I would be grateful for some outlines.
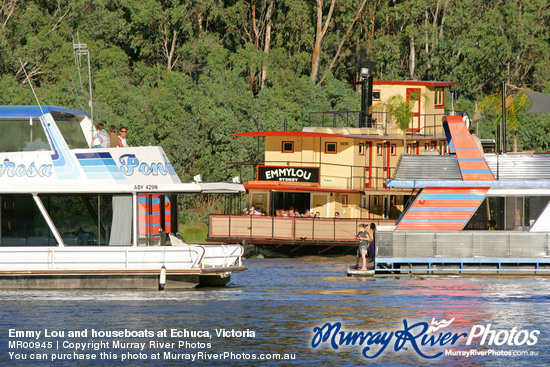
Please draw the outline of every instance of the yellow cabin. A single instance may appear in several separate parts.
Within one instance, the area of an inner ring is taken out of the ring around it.
[[[411,195],[411,191],[385,188],[385,180],[391,177],[404,150],[404,137],[384,108],[384,102],[393,95],[398,94],[411,101],[413,118],[407,131],[405,154],[444,154],[447,150],[446,140],[441,121],[445,113],[444,107],[445,87],[457,84],[452,82],[398,81],[373,81],[373,95],[372,122],[369,127],[309,127],[299,131],[272,131],[239,133],[235,136],[265,137],[265,157],[263,162],[256,167],[256,179],[244,184],[247,191],[247,209],[251,208],[267,215],[300,216],[308,215],[332,218],[336,216],[344,218],[385,219],[397,219]],[[359,112],[355,111],[351,120],[357,126]],[[330,115],[338,112],[326,112]]]

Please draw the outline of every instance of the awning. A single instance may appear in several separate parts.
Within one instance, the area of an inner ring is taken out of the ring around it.
[[[531,101],[531,108],[523,114],[541,113],[550,112],[550,94],[546,94],[532,91],[520,88],[518,88],[522,91],[528,96]]]
[[[0,118],[36,118],[42,116],[44,112],[44,114],[55,112],[63,114],[76,115],[82,115],[87,116],[87,113],[85,111],[69,109],[57,106],[49,105],[37,106],[39,105],[4,105],[0,107]]]
[[[235,133],[234,136],[262,137],[268,137],[266,136],[277,137],[327,137],[331,138],[336,137],[345,137],[339,134],[325,133],[306,132],[300,131],[260,131],[258,132],[253,132]]]

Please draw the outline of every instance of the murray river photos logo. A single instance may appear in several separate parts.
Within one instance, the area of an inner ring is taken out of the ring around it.
[[[431,323],[425,322],[410,323],[406,318],[402,322],[402,329],[387,331],[365,331],[345,330],[340,322],[326,323],[322,326],[313,328],[313,335],[311,343],[312,348],[317,348],[323,345],[327,345],[335,350],[348,346],[360,347],[362,356],[368,359],[373,359],[392,349],[396,352],[412,350],[421,357],[428,359],[434,359],[446,354],[445,349],[463,344],[470,347],[477,346],[533,346],[538,342],[539,330],[520,330],[515,327],[511,329],[494,329],[490,323],[485,325],[474,325],[469,332],[452,332],[445,329],[451,325],[455,319],[437,321],[433,318]]]

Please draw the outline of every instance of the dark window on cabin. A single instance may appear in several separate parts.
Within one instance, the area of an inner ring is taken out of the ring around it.
[[[47,223],[43,217],[31,194],[23,194],[21,195],[0,195],[0,208],[1,222],[0,245],[3,246],[56,246],[57,243],[53,235],[50,231]]]
[[[128,246],[132,245],[132,195],[94,194],[62,195],[50,194],[39,195],[51,218],[67,246],[105,245]]]
[[[89,148],[89,147],[79,122],[75,119],[63,120],[56,118],[56,123],[61,133],[70,149],[76,149]],[[108,131],[108,128],[105,130]]]
[[[380,91],[378,90],[373,90],[372,95],[373,102],[374,101],[379,101],[380,99]]]
[[[329,142],[325,143],[325,153],[332,154],[336,154],[337,152],[337,144],[334,142]]]
[[[283,142],[282,143],[282,153],[293,153],[294,151],[294,142],[290,141],[285,141]]]
[[[5,152],[35,151],[44,150],[50,150],[50,146],[47,138],[39,119],[12,119],[10,120],[0,119],[0,130],[3,134],[0,134],[0,151]]]

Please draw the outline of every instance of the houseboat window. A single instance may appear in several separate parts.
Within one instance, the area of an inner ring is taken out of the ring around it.
[[[336,154],[337,152],[337,144],[334,142],[329,142],[325,143],[325,153],[332,154]]]
[[[35,202],[31,194],[26,195],[0,195],[1,220],[0,246],[56,246],[57,243],[47,224]]]
[[[380,101],[380,90],[373,90],[372,95],[372,100],[375,101]]]
[[[439,108],[445,107],[444,106],[444,88],[442,87],[436,87],[435,90],[435,96],[434,107]]]
[[[478,208],[466,226],[465,230],[488,230],[491,226],[496,230],[518,231],[530,229],[550,201],[550,197],[544,196],[536,197],[490,197],[484,200]]]
[[[382,144],[377,144],[377,155],[380,156],[382,155]]]
[[[311,208],[311,193],[284,192],[273,192],[272,197],[272,203],[271,214],[274,215],[279,211],[283,210],[288,211],[291,207],[295,210],[302,214],[307,210]]]
[[[348,195],[342,195],[342,205],[343,207],[347,207],[348,205]]]
[[[365,153],[365,144],[361,143],[359,145],[359,155],[364,155]]]
[[[41,200],[67,246],[104,245],[121,245],[128,246],[132,244],[132,195],[94,194],[66,195],[45,194],[40,196]]]
[[[290,141],[286,141],[282,142],[282,152],[285,153],[293,153],[294,151],[294,142]]]
[[[397,152],[396,145],[395,144],[391,144],[391,148],[390,146],[391,151],[391,155],[394,156],[398,153]]]
[[[70,149],[80,149],[89,147],[79,122],[76,119],[62,120],[56,118],[56,122],[59,129],[66,142]]]
[[[0,128],[2,132],[0,136],[0,151],[5,152],[35,151],[40,150],[50,150],[50,146],[47,139],[39,119],[30,119],[8,120],[1,119],[0,122]]]

